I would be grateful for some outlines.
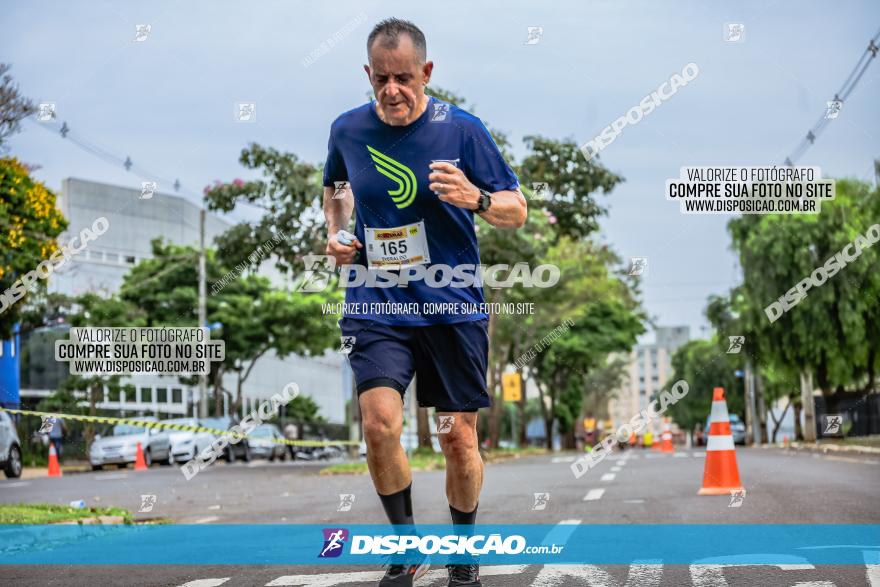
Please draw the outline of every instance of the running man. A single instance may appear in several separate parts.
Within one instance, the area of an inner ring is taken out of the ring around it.
[[[368,65],[363,66],[377,99],[338,116],[331,128],[324,178],[323,206],[328,229],[327,253],[340,265],[357,264],[373,269],[392,266],[407,272],[441,265],[480,265],[474,213],[497,228],[518,228],[524,224],[528,210],[516,177],[479,118],[425,94],[434,65],[427,60],[425,34],[411,22],[389,18],[376,25],[367,38]],[[415,373],[418,377],[417,401],[421,407],[434,407],[437,415],[452,423],[439,438],[446,461],[446,492],[453,524],[473,526],[484,474],[477,441],[477,409],[490,406],[486,385],[488,341],[486,313],[344,313],[339,323],[343,336],[355,337],[349,360],[356,379],[370,473],[389,521],[396,525],[412,524],[411,473],[401,442],[404,394]],[[418,279],[403,287],[348,287],[346,304],[394,303],[480,305],[484,300],[480,283],[467,287],[429,287],[430,280]],[[409,586],[427,570],[427,565],[389,565],[379,586]],[[450,587],[481,586],[478,564],[447,565]],[[341,229],[351,230],[357,238],[349,247],[338,242],[334,236]],[[338,182],[349,182],[346,197],[333,199]],[[352,210],[356,212],[356,225],[350,229]]]

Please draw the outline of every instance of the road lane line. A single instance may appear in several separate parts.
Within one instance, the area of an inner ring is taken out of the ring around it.
[[[305,575],[291,575],[281,576],[266,584],[266,587],[296,587],[300,586],[315,587],[334,587],[342,584],[358,582],[366,582],[371,583],[376,582],[384,576],[384,571],[364,571],[360,572],[332,573]],[[493,565],[480,568],[480,576],[494,576],[520,574],[526,570],[529,565]],[[439,579],[445,580],[448,575],[446,569],[430,570],[420,581],[435,581]]]
[[[195,521],[194,524],[203,524],[213,522],[219,520],[219,517],[215,516],[209,516]]]
[[[598,489],[591,489],[586,495],[583,499],[583,501],[591,501],[600,499],[604,495],[605,489],[600,488]]]
[[[565,456],[563,457],[556,457],[552,458],[551,463],[555,464],[560,463],[567,463],[574,462],[576,458],[577,457],[571,456]]]
[[[561,544],[566,544],[568,539],[582,521],[579,519],[567,519],[561,521],[550,530],[547,535],[543,538],[541,543],[542,545]]]
[[[101,474],[94,477],[95,480],[109,480],[122,479],[127,478],[127,473],[109,473],[107,474]]]
[[[675,453],[674,452],[673,457],[678,458],[684,458],[688,456],[686,453]]]
[[[600,480],[604,482],[612,481],[617,476],[613,473],[605,473],[607,474],[603,474]]]
[[[621,471],[621,467],[619,466],[615,466],[611,467],[610,471],[615,472],[619,472]]]
[[[228,578],[218,578],[200,579],[187,582],[179,587],[217,587],[225,583],[231,579],[227,577]]]
[[[15,482],[0,484],[0,488],[19,487],[28,485],[30,483],[27,481],[17,481],[19,482]]]

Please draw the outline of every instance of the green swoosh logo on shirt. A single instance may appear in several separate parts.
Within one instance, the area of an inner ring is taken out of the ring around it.
[[[410,168],[367,145],[367,148],[378,171],[396,183],[398,187],[394,190],[388,190],[388,194],[391,196],[392,200],[399,209],[404,208],[411,204],[415,199],[417,188],[417,183],[414,174]]]

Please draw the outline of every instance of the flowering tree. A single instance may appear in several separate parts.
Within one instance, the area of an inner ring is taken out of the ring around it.
[[[32,287],[45,287],[46,266],[38,272],[38,266],[49,259],[59,249],[55,238],[66,229],[68,223],[56,207],[56,196],[41,183],[33,180],[27,168],[15,158],[0,158],[0,340],[9,337],[13,327],[19,320],[23,304],[15,304],[26,297]]]

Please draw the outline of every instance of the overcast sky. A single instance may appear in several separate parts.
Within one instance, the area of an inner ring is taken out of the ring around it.
[[[601,154],[604,164],[627,179],[608,196],[598,196],[610,210],[600,234],[622,257],[648,256],[643,304],[661,325],[687,324],[700,336],[706,296],[727,291],[739,278],[726,227],[729,216],[685,216],[663,196],[664,182],[685,165],[780,165],[822,113],[880,27],[880,2],[866,0],[841,2],[778,0],[726,3],[702,1],[500,2],[224,2],[153,2],[5,2],[0,60],[13,63],[12,73],[28,97],[56,104],[58,116],[78,137],[167,179],[179,178],[194,201],[209,182],[247,176],[236,161],[242,147],[252,141],[285,150],[313,163],[324,161],[329,124],[340,113],[364,102],[369,86],[363,72],[366,36],[374,23],[390,15],[410,19],[426,32],[429,58],[435,62],[433,84],[464,96],[486,124],[508,133],[521,157],[523,136],[533,134],[586,142],[690,61],[699,65],[699,76],[635,126],[630,126]],[[879,64],[873,63],[840,113],[798,164],[820,166],[825,177],[855,177],[873,181],[873,159],[880,156],[880,121],[877,114]],[[30,121],[11,141],[11,153],[41,167],[35,174],[54,190],[69,176],[140,188],[142,178],[87,152]],[[337,31],[365,17],[344,39],[306,68],[302,60]],[[256,123],[234,121],[235,102],[257,102]],[[745,24],[743,43],[723,41],[725,23]],[[541,42],[526,45],[528,26],[543,26]],[[152,26],[145,42],[133,42],[138,23]]]

